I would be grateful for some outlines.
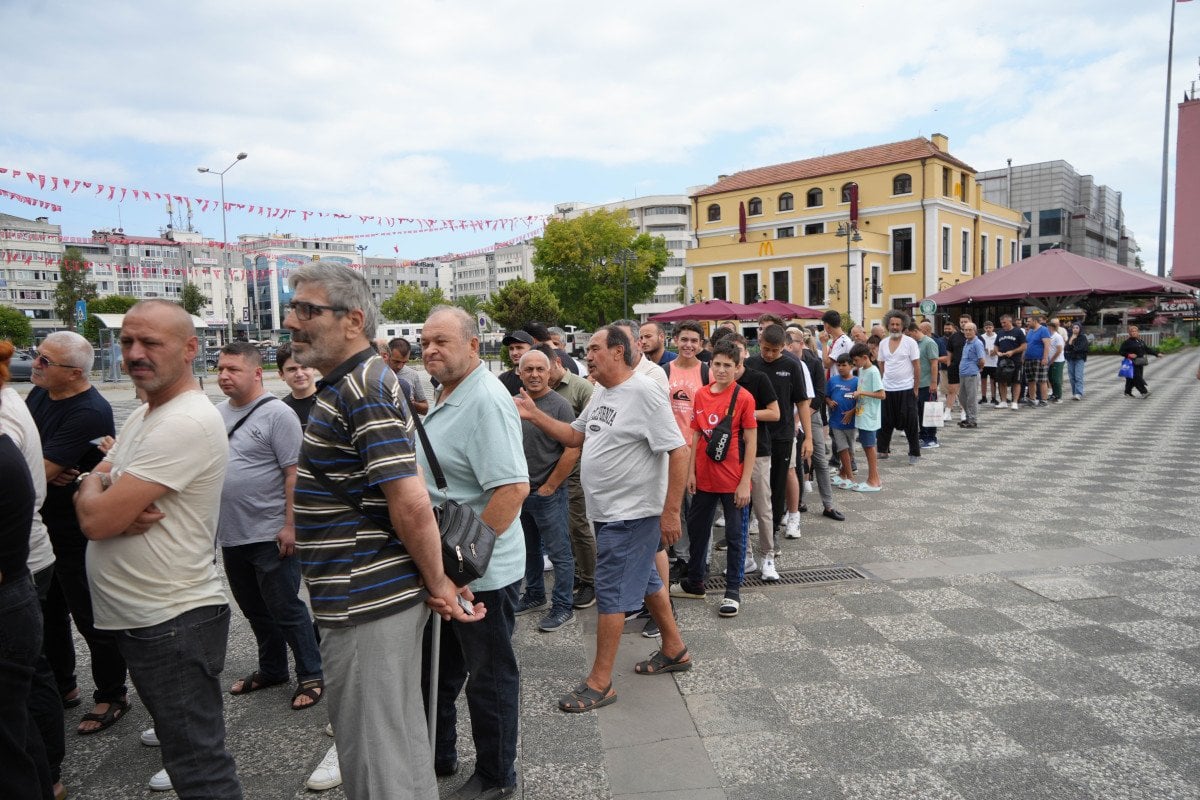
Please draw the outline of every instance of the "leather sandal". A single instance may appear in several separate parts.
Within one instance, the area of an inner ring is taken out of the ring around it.
[[[89,729],[77,728],[77,734],[82,735],[91,735],[109,728],[125,715],[129,708],[129,704],[126,699],[107,701],[108,709],[102,713],[90,712],[83,715],[80,722],[94,722],[99,723],[97,727]]]
[[[688,654],[687,646],[674,658],[667,657],[661,650],[654,652],[649,659],[638,662],[635,666],[635,673],[640,674],[652,675],[665,672],[686,671],[691,669],[693,663],[689,660],[684,661]]]
[[[604,690],[600,691],[592,688],[584,681],[569,692],[561,696],[558,701],[559,709],[567,713],[580,713],[590,711],[615,702],[617,695],[610,683]]]
[[[318,704],[323,697],[324,691],[324,684],[322,679],[311,679],[299,683],[298,687],[292,697],[292,709],[297,711],[304,710],[311,708]],[[301,697],[306,697],[312,701],[305,705],[296,705],[296,700]]]

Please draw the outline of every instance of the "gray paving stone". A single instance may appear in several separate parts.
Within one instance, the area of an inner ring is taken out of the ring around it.
[[[1092,797],[1079,786],[1067,780],[1053,771],[1042,761],[1036,758],[1017,758],[994,761],[972,762],[957,764],[944,768],[944,774],[950,785],[954,787],[965,800],[1076,800],[1087,800]]]
[[[1126,622],[1158,618],[1158,614],[1144,606],[1119,597],[1106,597],[1102,598],[1068,601],[1061,604],[1064,609],[1102,623]]]
[[[1116,745],[1089,750],[1052,755],[1048,759],[1051,768],[1065,777],[1085,787],[1094,797],[1113,798],[1127,798],[1131,800],[1156,800],[1161,797],[1181,800],[1200,797],[1200,789],[1171,770],[1161,761],[1142,749],[1127,745]]]
[[[926,763],[924,756],[911,741],[897,730],[893,723],[885,720],[824,722],[810,726],[803,731],[803,740],[810,753],[829,771],[835,774],[846,772],[875,772],[909,768]]]
[[[1106,626],[1094,625],[1072,627],[1058,627],[1039,631],[1040,635],[1055,641],[1080,655],[1089,656],[1115,655],[1143,651],[1149,647]]]
[[[996,759],[1026,755],[1026,751],[1014,740],[978,711],[926,713],[896,720],[897,728],[910,738],[932,764],[946,764],[985,759]]]
[[[604,752],[605,762],[604,772],[610,792],[615,795],[686,789],[709,789],[722,787],[722,778],[718,776],[700,739],[693,736],[635,745],[606,747]],[[544,785],[553,786],[553,781],[547,781]]]
[[[850,800],[963,800],[963,796],[941,775],[931,769],[903,769],[877,773],[843,775],[839,778],[844,796]]]
[[[1015,740],[1031,752],[1043,754],[1126,743],[1118,730],[1067,701],[1038,699],[1038,701],[996,706],[985,711],[988,717]]]
[[[890,678],[879,678],[858,682],[854,688],[877,710],[885,717],[892,718],[942,710],[957,711],[970,709],[972,705],[950,686],[927,673]]]
[[[1001,662],[994,654],[969,641],[957,638],[936,639],[897,642],[896,646],[925,669],[935,673],[945,671],[956,671],[971,668],[997,665]]]

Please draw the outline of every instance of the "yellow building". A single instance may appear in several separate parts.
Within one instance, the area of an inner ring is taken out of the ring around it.
[[[947,137],[936,133],[930,139],[920,138],[719,176],[717,182],[691,196],[697,246],[686,254],[695,299],[719,298],[740,303],[772,298],[820,309],[833,308],[867,323],[878,322],[889,308],[903,308],[949,286],[1016,261],[1021,217],[1016,211],[983,200],[974,169],[949,153]],[[856,204],[857,219],[850,218]]]

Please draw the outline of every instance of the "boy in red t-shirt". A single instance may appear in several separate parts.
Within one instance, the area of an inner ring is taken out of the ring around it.
[[[692,496],[687,522],[690,545],[690,556],[687,576],[671,587],[671,596],[702,599],[705,595],[704,580],[707,569],[707,556],[716,506],[721,503],[726,521],[727,559],[725,595],[719,610],[720,616],[731,617],[738,613],[747,541],[740,510],[750,502],[752,468],[756,445],[755,403],[752,395],[735,383],[736,369],[742,357],[734,343],[723,341],[714,346],[710,367],[711,382],[694,397],[688,491]],[[732,436],[722,461],[716,463],[706,452],[714,428],[731,412],[732,407]],[[742,454],[749,454],[749,461]]]

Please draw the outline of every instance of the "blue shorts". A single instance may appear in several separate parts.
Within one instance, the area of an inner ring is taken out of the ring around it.
[[[864,447],[877,447],[877,431],[860,429],[858,432],[858,441]]]
[[[660,516],[654,516],[641,519],[594,523],[597,551],[594,583],[598,614],[617,614],[640,609],[646,597],[659,591],[663,586],[655,565],[655,556],[661,539]]]

